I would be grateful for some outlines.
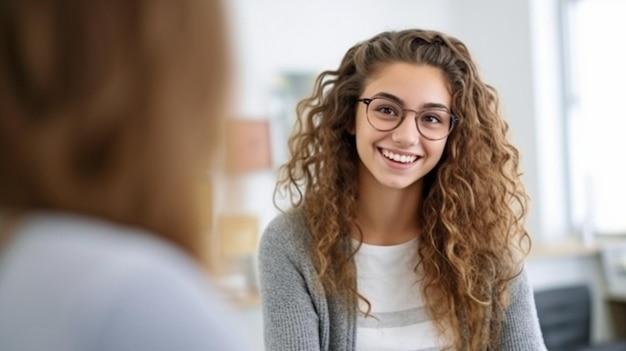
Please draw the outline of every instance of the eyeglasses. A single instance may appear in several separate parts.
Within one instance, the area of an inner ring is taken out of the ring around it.
[[[367,105],[366,112],[367,120],[374,129],[381,131],[390,131],[396,128],[402,123],[406,116],[406,112],[414,112],[417,130],[425,138],[431,140],[438,140],[446,138],[451,132],[458,121],[458,117],[452,115],[449,111],[439,108],[433,108],[417,111],[408,109],[404,109],[403,105],[390,99],[382,97],[366,98],[356,100]]]

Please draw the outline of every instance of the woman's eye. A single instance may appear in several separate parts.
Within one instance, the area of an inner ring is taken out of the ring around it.
[[[439,116],[431,114],[428,114],[421,117],[422,121],[433,124],[440,123],[441,123],[441,118],[439,118]]]
[[[387,115],[396,116],[398,115],[395,109],[391,107],[383,106],[378,109],[378,111],[381,113]]]

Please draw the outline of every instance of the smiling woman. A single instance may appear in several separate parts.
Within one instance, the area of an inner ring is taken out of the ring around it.
[[[289,143],[291,158],[282,166],[275,197],[285,191],[293,206],[270,223],[261,239],[259,258],[266,348],[270,350],[505,350],[545,350],[536,315],[533,297],[523,263],[529,239],[522,220],[526,211],[526,194],[520,182],[518,150],[508,141],[508,127],[499,110],[497,93],[479,77],[475,64],[464,43],[440,32],[415,29],[381,33],[348,49],[338,68],[320,73],[312,96],[299,104],[297,125]]]

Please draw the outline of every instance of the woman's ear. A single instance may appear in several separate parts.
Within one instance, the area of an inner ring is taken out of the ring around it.
[[[356,134],[355,127],[355,121],[351,121],[353,122],[347,127],[347,131],[349,134],[354,136]]]

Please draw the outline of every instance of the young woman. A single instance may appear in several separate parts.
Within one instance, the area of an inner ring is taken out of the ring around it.
[[[520,180],[518,152],[506,137],[508,127],[500,113],[496,91],[482,81],[465,44],[440,32],[415,30],[382,33],[349,49],[337,70],[323,72],[317,79],[313,96],[299,104],[296,129],[290,140],[291,159],[283,166],[275,197],[285,191],[294,206],[270,223],[261,240],[259,260],[266,346],[268,350],[545,350],[537,319],[532,292],[522,263],[530,238],[522,223],[528,201]]]
[[[205,179],[216,146],[228,91],[228,58],[221,3],[217,1],[175,0],[0,0],[0,350],[97,351],[245,350],[235,335],[217,293],[198,264],[205,249],[197,223],[196,193],[199,182]]]

